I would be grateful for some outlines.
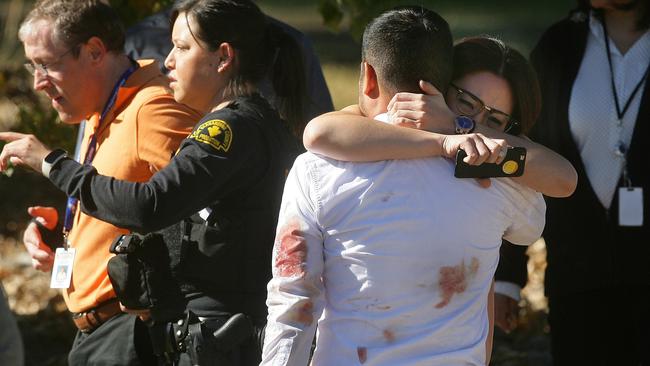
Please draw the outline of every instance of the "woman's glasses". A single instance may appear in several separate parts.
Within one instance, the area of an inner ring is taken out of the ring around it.
[[[508,114],[488,106],[479,98],[473,94],[463,89],[452,83],[450,86],[456,90],[455,99],[458,114],[467,115],[465,116],[473,117],[485,110],[489,113],[488,114],[484,124],[492,128],[507,132],[517,125],[518,125],[518,122]]]

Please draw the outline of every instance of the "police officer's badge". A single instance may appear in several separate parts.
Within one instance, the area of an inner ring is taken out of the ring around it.
[[[231,146],[232,138],[232,131],[229,125],[225,121],[216,119],[207,121],[201,124],[197,129],[193,131],[189,138],[199,142],[207,144],[220,151],[227,152]]]

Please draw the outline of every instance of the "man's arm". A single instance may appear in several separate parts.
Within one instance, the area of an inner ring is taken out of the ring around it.
[[[520,292],[527,282],[527,258],[526,251],[527,247],[515,245],[504,240],[500,248],[500,257],[495,276],[495,325],[499,327],[506,332],[514,330],[517,326],[519,308]]]
[[[267,303],[269,313],[265,336],[261,365],[307,365],[311,346],[318,320],[324,305],[324,291],[322,279],[323,269],[323,238],[316,217],[318,208],[316,199],[310,183],[311,178],[304,164],[304,160],[299,157],[289,174],[284,191],[273,252],[273,277],[269,283]]]

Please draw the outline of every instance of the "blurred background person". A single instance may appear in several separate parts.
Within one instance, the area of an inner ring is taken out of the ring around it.
[[[544,235],[548,252],[545,291],[549,299],[552,351],[555,365],[650,365],[650,247],[649,243],[650,185],[646,144],[650,136],[650,88],[647,79],[650,60],[650,2],[646,0],[593,0],[579,2],[578,8],[546,31],[530,56],[538,72],[541,83],[543,106],[540,119],[530,136],[563,155],[575,166],[579,176],[578,186],[573,196],[565,200],[548,198],[547,222]]]

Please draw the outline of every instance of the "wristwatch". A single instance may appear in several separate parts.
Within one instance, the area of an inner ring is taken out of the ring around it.
[[[42,165],[42,173],[45,177],[49,178],[50,170],[51,172],[52,167],[63,159],[67,157],[67,152],[62,149],[55,149],[48,154],[43,160]]]
[[[465,134],[472,133],[476,127],[476,123],[471,117],[461,115],[454,118],[455,132],[457,134]]]

